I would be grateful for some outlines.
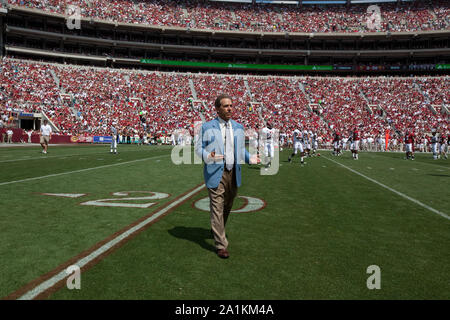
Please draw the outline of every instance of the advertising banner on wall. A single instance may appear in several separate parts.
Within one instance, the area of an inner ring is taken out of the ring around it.
[[[85,136],[79,135],[81,136],[72,137],[72,142],[79,143],[92,143],[93,141],[93,137],[91,136]]]
[[[110,136],[94,136],[93,138],[93,142],[96,143],[111,143],[112,141],[112,137]]]

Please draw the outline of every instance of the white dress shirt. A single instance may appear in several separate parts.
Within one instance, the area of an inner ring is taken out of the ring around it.
[[[226,136],[226,124],[227,122],[223,120],[223,119],[219,117],[219,123],[221,131],[222,136],[222,140],[224,144],[224,155],[226,151],[225,148],[226,140],[225,142]],[[231,121],[228,121],[230,128],[229,130],[231,131],[231,137],[234,137],[233,134],[233,129],[231,123]],[[234,138],[230,141],[234,151]]]

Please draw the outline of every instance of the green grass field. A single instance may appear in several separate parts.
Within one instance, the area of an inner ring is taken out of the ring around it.
[[[81,290],[68,290],[64,279],[56,283],[42,296],[49,299],[379,299],[450,299],[450,247],[450,168],[448,160],[432,161],[430,154],[416,154],[416,161],[405,161],[401,153],[361,153],[358,161],[352,160],[349,151],[340,157],[332,157],[329,151],[323,151],[321,157],[307,158],[307,166],[301,167],[297,157],[292,165],[286,161],[291,150],[281,152],[279,173],[272,176],[260,175],[260,166],[244,166],[242,186],[238,195],[261,199],[266,203],[262,210],[232,214],[227,225],[230,258],[225,260],[217,258],[209,230],[209,214],[196,208],[193,203],[207,196],[207,189],[195,190],[203,181],[201,165],[174,165],[170,160],[171,147],[119,145],[119,155],[109,154],[109,146],[51,146],[47,155],[40,154],[40,147],[18,148],[0,148],[0,275],[0,297],[27,297],[31,290],[106,243],[135,222],[158,213],[165,214],[119,245],[108,250],[81,270]],[[366,282],[370,275],[366,271],[370,265],[378,265],[381,271],[381,289],[368,290]],[[154,200],[122,200],[112,193],[129,191],[128,197],[150,196],[141,191],[165,193],[167,197]],[[147,208],[99,206],[80,204],[101,199],[112,199],[100,203],[139,204],[155,202]],[[86,194],[77,198],[46,195],[42,193]],[[238,197],[235,209],[245,206],[245,201]],[[179,197],[193,190],[192,197],[185,199]]]

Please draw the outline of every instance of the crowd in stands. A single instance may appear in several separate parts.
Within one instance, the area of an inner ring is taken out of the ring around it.
[[[449,115],[444,113],[440,109],[436,113],[432,111],[430,101],[427,100],[424,91],[436,101],[440,101],[440,106],[449,105],[450,99],[450,81],[448,77],[444,78],[419,78],[399,79],[366,79],[361,82],[361,89],[367,97],[370,103],[379,106],[386,114],[386,119],[392,128],[400,132],[405,132],[410,130],[416,133],[420,139],[431,132],[435,128],[441,128],[444,132],[448,129]]]
[[[372,110],[361,94],[360,83],[359,79],[333,78],[307,78],[305,82],[305,89],[310,99],[311,103],[315,104],[324,120],[329,124],[331,130],[344,133],[349,132],[356,127],[364,127],[364,131],[366,135],[376,135],[384,131],[386,124],[376,112],[376,110]]]
[[[400,139],[407,130],[413,130],[420,138],[429,135],[433,128],[445,133],[449,128],[450,83],[450,77],[410,77],[406,78],[380,77],[345,78],[341,77],[297,77],[194,74],[112,69],[42,63],[7,58],[3,58],[0,65],[0,112],[3,124],[7,127],[11,111],[44,112],[63,134],[80,135],[110,135],[112,125],[118,128],[123,135],[131,135],[147,133],[168,135],[177,130],[186,130],[193,136],[194,123],[202,118],[208,120],[216,116],[213,104],[217,94],[226,93],[233,97],[234,118],[248,128],[262,128],[267,121],[289,137],[296,128],[315,132],[325,144],[331,142],[333,133],[338,131],[343,136],[349,136],[352,129],[357,128],[362,132],[362,138],[379,137],[388,129]]]
[[[403,2],[399,4],[385,3],[379,3],[381,18],[380,22],[377,26],[367,20],[375,21],[373,12],[367,10],[370,4],[345,6],[346,5],[304,5],[300,7],[292,5],[283,5],[223,3],[204,0],[112,0],[98,0],[94,1],[86,0],[77,1],[73,0],[7,0],[9,4],[54,12],[61,14],[67,14],[68,5],[74,5],[80,8],[82,17],[128,23],[190,28],[222,30],[236,30],[252,32],[338,32],[415,31],[441,30],[450,28],[450,3],[446,0]]]
[[[263,117],[269,121],[274,128],[284,128],[283,132],[293,132],[295,128],[314,130],[318,135],[325,136],[329,136],[330,132],[324,121],[322,121],[318,115],[308,110],[308,102],[306,97],[300,88],[300,79],[292,79],[272,77],[270,78],[249,78],[248,82],[255,100],[262,102],[264,115]]]
[[[208,102],[215,100],[218,92],[225,92],[235,98],[234,105],[234,118],[238,121],[247,126],[253,127],[258,119],[256,110],[249,113],[248,106],[250,99],[246,91],[243,79],[239,77],[227,76],[208,75],[201,77],[197,77],[193,79],[194,86],[196,90],[198,99]],[[213,117],[215,117],[213,108],[214,109],[213,105],[209,104],[211,107],[206,112],[206,119],[209,120]]]
[[[369,101],[373,105],[377,105],[387,112],[389,116],[388,121],[391,121],[395,127],[402,131],[413,124],[415,119],[411,118],[411,113],[415,113],[419,114],[427,108],[424,105],[424,97],[419,91],[414,89],[411,78],[407,80],[387,79],[379,79],[376,83],[378,87],[371,87],[375,84],[373,79],[365,79],[361,84],[361,88]]]
[[[49,67],[42,67],[42,65],[29,63],[23,64],[10,63],[12,62],[8,59],[4,59],[1,66],[0,81],[0,85],[3,90],[4,99],[10,103],[22,101],[27,103],[31,109],[37,104],[44,105],[57,105],[58,90],[49,71]],[[20,83],[20,86],[16,85]]]
[[[61,101],[58,88],[50,72],[50,66],[47,66],[35,63],[15,63],[8,59],[3,59],[0,68],[0,98],[3,111],[10,112],[14,110],[19,110],[26,113],[39,113],[43,112],[52,119],[60,127],[70,126],[73,120],[70,116],[70,112],[67,107]]]

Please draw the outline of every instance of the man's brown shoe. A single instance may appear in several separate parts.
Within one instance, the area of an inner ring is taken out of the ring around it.
[[[218,249],[217,251],[217,255],[221,258],[225,259],[229,257],[229,254],[227,250],[225,249]]]

